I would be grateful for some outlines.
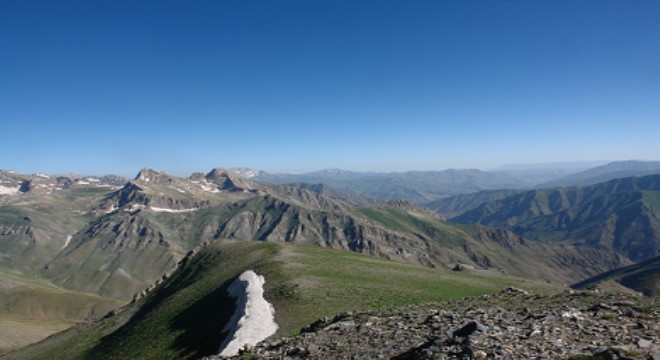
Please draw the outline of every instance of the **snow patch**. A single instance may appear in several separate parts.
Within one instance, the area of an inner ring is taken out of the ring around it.
[[[138,210],[144,209],[146,206],[142,204],[132,204],[130,208],[126,209],[125,208],[125,212],[134,212]]]
[[[0,195],[9,195],[18,194],[19,192],[20,187],[16,188],[11,187],[7,187],[0,185]]]
[[[579,311],[575,309],[572,308],[567,311],[562,312],[562,317],[564,318],[568,318],[574,320],[584,320],[584,315]]]
[[[232,168],[231,170],[239,176],[245,178],[249,179],[259,175],[264,172],[260,170],[256,170],[248,168]]]
[[[131,278],[132,278],[130,274],[125,270],[122,268],[118,268],[115,272],[115,274],[126,277]]]
[[[205,191],[212,193],[217,193],[221,191],[216,188],[217,187],[205,185],[201,185],[201,188]]]
[[[240,275],[228,288],[229,295],[236,298],[236,310],[232,317],[223,329],[223,332],[229,332],[227,337],[220,346],[219,353],[220,356],[234,356],[238,354],[241,349],[247,346],[253,346],[272,335],[277,331],[278,327],[274,320],[274,309],[272,305],[265,300],[263,287],[265,280],[263,276],[259,276],[253,270],[247,270]]]
[[[36,173],[35,175],[38,177],[46,178],[50,178],[50,176],[42,173]]]
[[[78,183],[76,184],[83,185],[89,185],[90,183],[91,182],[80,180],[76,182]]]
[[[67,247],[72,239],[72,235],[68,235],[70,236],[67,236],[66,240],[62,248],[63,249]]]
[[[113,212],[119,209],[113,204],[110,209],[106,210],[106,212],[104,213],[108,214]]]
[[[170,209],[166,208],[154,207],[153,206],[149,209],[155,212],[160,212],[177,213],[181,213],[197,211],[198,210],[197,208],[183,209]]]

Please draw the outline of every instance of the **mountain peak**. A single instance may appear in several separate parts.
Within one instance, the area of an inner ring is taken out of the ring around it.
[[[208,179],[213,179],[227,177],[236,177],[237,175],[230,170],[224,168],[220,168],[218,167],[213,169],[206,175],[207,180]]]
[[[148,168],[142,168],[137,175],[134,179],[134,180],[138,180],[149,181],[164,174],[164,173]]]
[[[244,191],[251,190],[256,186],[248,180],[243,179],[231,170],[220,168],[215,168],[206,175],[206,179],[211,182],[217,185],[219,189],[224,190],[237,191],[242,190]]]

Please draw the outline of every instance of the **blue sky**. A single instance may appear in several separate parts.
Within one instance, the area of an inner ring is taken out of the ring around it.
[[[330,168],[372,171],[435,170],[450,168],[489,168],[506,163],[641,159],[660,159],[660,1],[339,1],[304,0],[232,1],[60,1],[0,0],[0,168],[33,172],[135,175],[144,166],[180,175],[222,167],[245,166],[277,172],[299,172]]]

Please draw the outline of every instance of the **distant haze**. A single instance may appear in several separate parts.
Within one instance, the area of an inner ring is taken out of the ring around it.
[[[574,170],[576,171],[583,170],[602,165],[609,163],[611,161],[584,161],[580,162],[561,162],[539,163],[517,164],[505,164],[492,169],[494,171],[513,171],[536,170],[554,170],[558,169],[565,170]]]

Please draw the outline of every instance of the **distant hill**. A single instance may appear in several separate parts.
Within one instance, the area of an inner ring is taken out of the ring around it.
[[[468,194],[462,194],[440,199],[423,204],[425,206],[439,213],[448,218],[456,216],[473,209],[484,203],[491,201],[503,199],[509,196],[522,192],[524,190],[486,190]]]
[[[475,193],[483,191],[508,189],[519,190],[537,188],[564,186],[589,185],[617,178],[648,175],[660,172],[660,161],[651,162],[635,161],[614,162],[595,161],[591,162],[576,162],[504,165],[489,171],[470,169],[451,169],[440,171],[376,172],[360,172],[337,169],[329,169],[299,174],[273,174],[262,171],[243,168],[238,169],[240,176],[262,183],[279,184],[305,183],[314,184],[321,183],[353,195],[367,197],[383,201],[401,199],[421,204],[458,195]],[[444,207],[443,201],[431,206]]]
[[[516,189],[528,186],[534,182],[522,180],[518,177],[504,172],[488,172],[472,169],[459,170],[452,169],[441,171],[413,171],[398,173],[364,173],[341,170],[326,170],[302,174],[273,174],[261,173],[250,179],[264,183],[282,184],[299,183],[322,183],[347,193],[371,198],[383,201],[401,199],[417,203],[422,203],[458,194],[471,193],[483,190],[512,188]]]
[[[660,173],[660,162],[646,162],[629,161],[625,162],[611,163],[565,176],[554,176],[555,180],[532,186],[529,188],[549,188],[563,186],[581,186],[590,185],[618,178],[646,175]],[[431,202],[424,203],[424,205],[448,217],[454,217],[473,209],[486,202],[498,200],[523,191],[521,188],[511,190],[486,190],[473,193],[461,194],[436,200]],[[558,163],[556,164],[546,164],[548,168],[537,169],[533,166],[540,166],[545,164],[534,165],[513,165],[500,167],[506,172],[522,179],[526,179],[531,183],[536,183],[545,176],[551,177],[553,171],[569,171],[560,166],[566,166],[573,170],[592,163]]]
[[[573,174],[554,180],[546,182],[537,186],[538,187],[577,186],[590,185],[618,178],[637,176],[642,176],[654,174],[660,174],[660,161],[622,161],[620,162],[613,162]]]
[[[660,175],[617,179],[595,185],[580,187],[541,189],[527,191],[498,200],[487,202],[450,220],[465,224],[481,224],[491,226],[501,226],[530,238],[546,241],[569,241],[575,244],[611,250],[623,255],[634,261],[642,261],[660,254],[660,218],[657,213],[660,206]]]
[[[571,162],[558,162],[536,163],[520,163],[504,164],[493,169],[493,171],[554,171],[570,173],[575,173],[606,164],[611,161],[573,161]]]
[[[530,188],[573,174],[609,163],[606,161],[591,161],[589,162],[563,162],[541,163],[519,164],[509,164],[503,165],[491,170],[491,171],[507,173],[529,184]]]
[[[660,296],[660,255],[641,263],[610,271],[596,276],[572,285],[573,288],[580,289],[595,287],[604,282],[610,281],[614,281],[626,287],[642,293],[648,296]]]

